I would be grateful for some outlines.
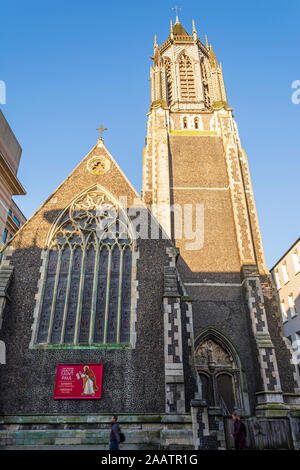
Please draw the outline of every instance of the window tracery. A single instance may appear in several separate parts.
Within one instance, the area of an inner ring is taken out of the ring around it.
[[[134,244],[129,222],[127,217],[114,201],[110,199],[106,193],[95,187],[76,198],[69,207],[61,214],[52,231],[48,244],[44,290],[40,307],[38,326],[36,336],[36,343],[47,345],[51,344],[68,345],[127,344],[130,340],[130,322],[132,287],[132,255]]]

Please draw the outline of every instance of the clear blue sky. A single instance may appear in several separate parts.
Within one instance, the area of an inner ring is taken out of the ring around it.
[[[105,144],[139,193],[142,181],[142,150],[146,133],[146,116],[150,103],[149,70],[155,32],[160,44],[168,38],[170,20],[175,2],[154,0],[150,2],[130,1],[46,1],[19,1],[1,3],[0,54],[0,80],[6,81],[7,101],[1,108],[23,148],[19,177],[27,191],[27,196],[14,198],[26,216],[30,217],[96,143],[99,134],[95,130],[101,123],[109,129],[105,135]],[[228,100],[234,111],[242,142],[248,157],[267,263],[269,268],[299,236],[299,141],[300,105],[291,104],[292,82],[300,78],[299,45],[300,0],[283,1],[271,0],[242,2],[237,0],[191,1],[184,0],[177,4],[182,8],[179,21],[191,34],[193,17],[202,42],[206,34],[222,64]]]

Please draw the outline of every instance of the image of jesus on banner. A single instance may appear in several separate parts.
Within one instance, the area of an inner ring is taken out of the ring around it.
[[[84,374],[80,371],[77,375],[77,379],[82,378],[83,380],[83,391],[82,395],[95,395],[95,391],[99,390],[98,389],[96,382],[95,376],[93,371],[87,365],[83,367],[84,371]]]

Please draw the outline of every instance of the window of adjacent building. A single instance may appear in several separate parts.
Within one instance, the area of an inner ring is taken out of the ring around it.
[[[296,249],[292,254],[292,258],[294,266],[295,272],[296,273],[298,273],[300,270],[300,265],[298,252]]]
[[[127,224],[118,208],[104,194],[97,190],[93,190],[78,198],[72,204],[68,211],[64,211],[57,223],[50,241],[47,257],[47,270],[40,310],[36,342],[44,345],[79,346],[128,344],[130,340],[131,312],[132,262],[133,241]]]
[[[20,223],[18,219],[14,216],[13,219],[18,226],[19,227],[20,227]]]
[[[180,56],[179,63],[179,71],[180,79],[181,95],[182,99],[196,99],[195,83],[194,76],[193,65],[191,60],[185,52]]]
[[[187,129],[188,125],[188,122],[186,117],[184,117],[183,120],[183,128],[186,129]]]
[[[299,366],[300,362],[300,331],[299,331],[295,333],[295,339],[293,343],[293,348],[295,352],[296,356],[296,359],[298,363]]]
[[[277,268],[274,272],[275,281],[278,291],[281,287],[279,276],[278,270]]]
[[[195,129],[199,129],[199,118],[195,117],[194,121],[194,125]]]
[[[292,317],[296,315],[297,313],[295,307],[294,299],[293,298],[293,294],[289,294],[291,295],[288,295],[288,303],[290,311]]]
[[[285,322],[286,322],[288,318],[287,313],[285,309],[284,302],[285,301],[281,300],[280,305],[282,317],[282,321]]]
[[[289,279],[287,268],[286,262],[285,262],[283,263],[282,264],[282,271],[284,283],[286,283],[290,280]]]
[[[5,244],[7,240],[8,232],[8,230],[6,229],[4,229],[2,240],[3,244]]]

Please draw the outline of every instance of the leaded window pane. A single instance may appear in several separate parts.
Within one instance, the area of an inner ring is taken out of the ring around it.
[[[117,342],[117,333],[118,311],[119,283],[120,267],[120,251],[119,247],[115,245],[112,250],[111,257],[111,265],[109,287],[109,299],[108,310],[109,314],[108,317],[107,340],[108,343],[113,343]]]
[[[50,319],[54,288],[56,273],[58,257],[58,252],[56,249],[50,251],[49,255],[48,264],[47,276],[43,299],[42,312],[39,325],[38,342],[42,343],[47,341],[48,331]]]
[[[66,324],[64,338],[64,343],[73,343],[75,330],[77,309],[80,283],[80,279],[82,260],[82,252],[81,248],[77,247],[74,252],[73,258],[71,278],[69,296],[67,312]]]
[[[127,247],[124,251],[123,256],[122,284],[121,317],[120,342],[129,342],[130,336],[130,316],[131,294],[131,280],[132,258],[132,254],[131,249]]]
[[[91,307],[93,291],[94,270],[95,256],[95,250],[93,246],[90,246],[87,252],[86,256],[85,271],[84,278],[83,295],[81,315],[79,343],[87,343],[89,339],[89,332],[91,312]]]
[[[51,343],[58,343],[60,342],[62,327],[64,311],[65,303],[66,291],[68,276],[70,257],[70,249],[67,244],[64,249],[60,256],[61,256],[60,268],[59,279],[57,287],[56,299],[55,300],[54,316],[52,328]]]
[[[97,300],[96,307],[95,326],[94,335],[94,339],[95,343],[99,343],[103,342],[104,334],[105,309],[106,303],[107,274],[108,264],[108,249],[104,246],[100,252],[98,279]]]

